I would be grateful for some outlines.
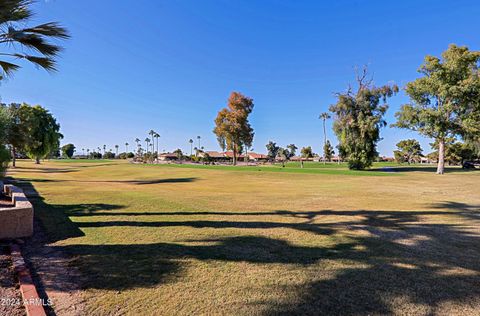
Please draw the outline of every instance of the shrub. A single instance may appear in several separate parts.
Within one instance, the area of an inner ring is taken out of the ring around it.
[[[107,153],[106,151],[103,157],[105,159],[113,159],[115,158],[115,154],[112,152],[108,151]]]
[[[4,177],[6,171],[11,158],[10,153],[10,152],[4,145],[0,145],[0,179]]]

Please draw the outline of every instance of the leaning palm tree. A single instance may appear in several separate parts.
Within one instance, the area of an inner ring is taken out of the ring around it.
[[[326,112],[324,112],[320,114],[319,119],[323,120],[323,124],[324,140],[324,154],[323,156],[324,164],[326,164],[326,154],[325,150],[327,141],[326,134],[326,120],[331,118],[330,114]]]
[[[67,30],[55,22],[44,23],[33,27],[26,27],[27,22],[32,18],[33,13],[29,7],[33,2],[30,0],[0,0],[0,45],[2,45],[3,50],[0,55],[7,60],[0,60],[0,81],[3,77],[12,75],[14,71],[19,69],[20,65],[12,62],[19,59],[26,60],[48,71],[56,71],[55,59],[63,48],[48,41],[51,39],[66,39],[70,37]]]
[[[189,141],[191,148],[191,155],[190,156],[194,155],[193,154],[193,141],[194,143],[193,139],[190,139]]]

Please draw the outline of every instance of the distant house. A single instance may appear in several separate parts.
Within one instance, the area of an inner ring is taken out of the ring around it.
[[[250,153],[248,153],[249,159],[249,160],[254,161],[266,161],[268,160],[268,156],[263,154],[260,154],[252,152]]]
[[[305,161],[307,159],[300,157],[302,156],[294,156],[289,158],[291,159],[289,160],[294,161],[303,161],[301,160]]]
[[[199,152],[198,156],[201,158],[204,158],[207,154],[209,158],[214,161],[226,161],[227,159],[227,157],[225,157],[224,153],[219,152],[215,151],[207,151],[203,152]]]
[[[230,159],[233,159],[233,151],[227,151],[224,153],[225,157],[226,157]],[[245,159],[245,155],[241,154],[237,154],[237,160],[243,160]]]
[[[380,161],[383,162],[394,162],[395,160],[395,158],[393,157],[382,156],[381,158],[380,156]]]
[[[158,160],[163,161],[173,161],[178,160],[178,158],[177,154],[171,153],[163,153],[158,156]]]

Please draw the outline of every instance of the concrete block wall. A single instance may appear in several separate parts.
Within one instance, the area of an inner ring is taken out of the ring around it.
[[[14,206],[0,208],[0,239],[19,238],[32,236],[33,232],[33,218],[34,212],[33,207],[21,189],[12,185],[3,185],[3,193],[11,198]]]

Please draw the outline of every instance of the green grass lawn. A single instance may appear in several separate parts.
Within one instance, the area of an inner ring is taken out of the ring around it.
[[[33,200],[36,212],[49,236],[51,245],[70,254],[83,275],[83,290],[89,314],[231,314],[236,315],[311,314],[376,315],[393,314],[442,315],[451,314],[476,315],[480,309],[480,172],[450,168],[444,176],[435,176],[435,166],[398,167],[390,164],[375,165],[372,171],[349,172],[344,165],[311,163],[300,169],[299,164],[289,163],[285,169],[278,166],[245,167],[174,165],[134,165],[119,161],[47,161],[38,167],[28,161],[22,161],[7,174],[31,192],[37,192],[39,196]],[[395,172],[382,171],[382,167],[393,167]]]

